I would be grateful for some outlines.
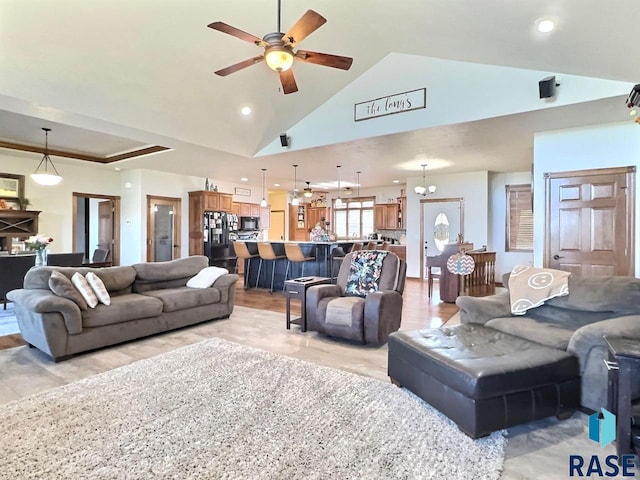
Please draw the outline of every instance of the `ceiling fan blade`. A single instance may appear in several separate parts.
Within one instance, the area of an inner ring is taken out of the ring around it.
[[[288,70],[279,72],[280,79],[283,89],[284,94],[294,93],[298,91],[298,89],[293,73],[293,69]]]
[[[301,61],[345,70],[349,70],[353,62],[353,58],[341,56],[310,51],[298,50],[295,55],[296,59]]]
[[[292,45],[298,44],[305,38],[316,30],[328,20],[313,10],[307,10],[303,16],[295,23],[283,37],[284,41]]]
[[[218,21],[212,23],[208,25],[208,27],[219,31],[236,37],[247,42],[255,44],[260,44],[262,41],[262,39],[222,22]]]
[[[260,55],[243,61],[238,63],[214,72],[217,75],[222,76],[226,76],[233,73],[250,66],[260,62],[264,59],[264,55]]]

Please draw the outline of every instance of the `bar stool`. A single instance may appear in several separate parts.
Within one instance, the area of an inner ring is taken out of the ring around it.
[[[364,249],[363,248],[363,243],[361,242],[357,242],[352,245],[352,246],[349,253]]]
[[[287,260],[287,264],[285,274],[284,281],[286,281],[288,276],[289,269],[292,262],[297,263],[301,263],[301,276],[304,277],[304,266],[305,262],[315,261],[315,257],[306,257],[303,253],[301,248],[299,244],[291,243],[285,243],[285,252]],[[284,290],[284,282],[283,284],[283,292]]]
[[[336,263],[340,266],[346,255],[346,253],[342,247],[339,246],[334,248],[331,252],[331,271],[330,273],[331,283],[334,283],[336,276],[335,274],[334,276],[335,268]]]
[[[276,255],[270,242],[258,242],[257,245],[258,249],[258,253],[260,258],[259,268],[256,283],[256,289],[260,279],[260,275],[262,264],[264,260],[272,262],[272,275],[270,288],[270,292],[273,292],[274,275],[275,273],[276,261],[280,259],[284,259],[287,257],[284,255]]]
[[[369,241],[365,249],[366,250],[376,250],[377,248],[377,242],[375,242]]]
[[[245,291],[248,287],[248,280],[252,258],[257,258],[260,256],[257,254],[251,254],[245,242],[235,241],[233,243],[234,250],[237,257],[235,268],[235,273],[238,273],[238,263],[241,259],[242,261],[247,260],[247,268],[244,274],[244,285]]]
[[[388,241],[384,241],[381,246],[378,247],[378,250],[385,250],[383,251],[389,250],[389,247],[391,243]]]

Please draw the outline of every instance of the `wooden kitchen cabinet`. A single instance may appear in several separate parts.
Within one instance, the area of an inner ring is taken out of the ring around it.
[[[232,212],[232,201],[233,195],[219,192],[203,191],[197,191],[195,192],[189,192],[191,203],[191,198],[200,197],[198,203],[202,212],[207,211],[213,211]]]
[[[204,252],[204,246],[203,242],[204,236],[204,222],[203,220],[205,212],[214,211],[232,212],[232,195],[219,192],[203,191],[193,191],[189,193],[189,255],[202,255]]]
[[[374,207],[374,228],[379,229],[394,230],[399,228],[398,218],[399,219],[399,203],[391,203],[389,204],[376,204]]]
[[[403,230],[406,230],[406,205],[407,197],[403,196],[398,198],[399,212],[398,216],[398,220],[399,228]]]
[[[306,221],[307,229],[310,230],[314,228],[318,222],[320,222],[323,217],[326,221],[330,221],[328,209],[327,207],[306,207]],[[322,223],[322,227],[325,228],[324,223]]]
[[[289,241],[309,241],[309,230],[307,227],[307,210],[306,205],[302,204],[298,206],[290,205],[289,208]]]
[[[239,216],[248,217],[259,217],[262,215],[261,208],[259,204],[240,202],[233,202],[231,212],[235,213]]]

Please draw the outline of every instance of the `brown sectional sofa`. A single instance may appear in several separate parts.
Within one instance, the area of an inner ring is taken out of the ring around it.
[[[149,263],[101,268],[65,267],[34,267],[27,272],[24,281],[24,288],[8,292],[8,299],[14,302],[17,319],[21,334],[27,343],[36,347],[58,361],[68,358],[74,354],[210,320],[229,317],[234,308],[235,286],[239,276],[232,274],[221,275],[210,288],[198,289],[186,287],[186,282],[209,264],[206,256],[193,256],[166,262]],[[94,309],[82,310],[71,300],[54,294],[49,288],[49,278],[54,269],[70,278],[76,271],[84,275],[91,270],[102,280],[111,298],[111,305],[98,304]]]

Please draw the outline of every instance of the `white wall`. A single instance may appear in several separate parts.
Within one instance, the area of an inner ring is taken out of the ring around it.
[[[545,200],[545,186],[544,173],[613,167],[640,166],[640,127],[630,120],[622,123],[561,130],[536,134],[534,140],[534,265],[542,267],[544,250]],[[640,239],[640,192],[636,192],[635,218],[635,228],[636,244]],[[640,276],[640,249],[636,248],[635,275]]]
[[[473,242],[475,246],[488,245],[489,179],[488,171],[445,175],[429,175],[427,183],[437,185],[436,193],[428,196],[429,199],[462,197],[464,201],[464,232],[465,240]],[[420,277],[420,260],[422,245],[420,241],[420,199],[426,198],[414,193],[414,187],[422,184],[422,176],[407,178],[407,277]]]
[[[68,161],[62,162],[54,157],[54,164],[63,178],[62,182],[58,185],[49,187],[39,185],[32,181],[30,174],[34,172],[42,156],[41,155],[18,152],[11,152],[4,150],[0,152],[0,172],[14,174],[25,175],[25,197],[29,199],[31,203],[28,209],[42,212],[39,216],[39,232],[51,236],[54,240],[49,248],[52,253],[70,252],[74,250],[72,242],[72,232],[73,192],[113,195],[118,195],[120,191],[120,174],[111,167],[90,164],[82,161]]]
[[[491,173],[489,176],[489,188],[490,192],[489,207],[489,223],[490,227],[489,240],[487,246],[489,251],[496,251],[495,280],[501,283],[503,274],[511,271],[514,266],[521,264],[529,265],[533,263],[533,252],[506,252],[506,212],[507,208],[506,201],[506,185],[530,184],[531,180],[531,172],[522,172],[518,173]]]
[[[0,172],[25,175],[25,197],[31,201],[30,210],[40,210],[39,223],[39,232],[55,238],[49,249],[54,253],[73,251],[72,232],[73,192],[121,196],[121,264],[126,265],[146,260],[146,194],[182,198],[181,255],[188,256],[188,191],[204,189],[205,178],[138,169],[117,171],[111,166],[93,164],[86,162],[54,158],[54,163],[64,179],[58,186],[44,187],[33,182],[29,176],[38,165],[41,155],[19,152],[0,151]],[[230,184],[216,181],[220,192],[233,194],[235,186],[250,189],[251,196],[234,196],[233,200],[238,202],[259,203],[262,197],[261,185],[249,185],[241,182]]]

